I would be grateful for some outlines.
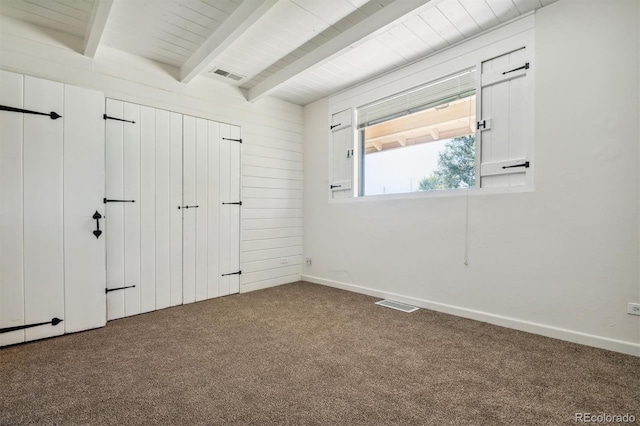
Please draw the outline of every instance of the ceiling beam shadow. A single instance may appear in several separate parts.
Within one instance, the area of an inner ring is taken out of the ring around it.
[[[279,1],[277,0],[245,0],[199,48],[194,53],[182,66],[179,73],[179,80],[184,83],[188,83],[213,61]]]

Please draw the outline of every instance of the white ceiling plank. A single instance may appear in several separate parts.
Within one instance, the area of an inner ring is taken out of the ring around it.
[[[277,0],[257,0],[255,1],[246,1],[239,6],[229,17],[194,53],[185,63],[180,70],[180,81],[187,83],[197,75],[219,55],[265,14],[272,7],[279,1]]]
[[[465,38],[468,38],[482,31],[481,29],[464,7],[456,0],[445,0],[438,4],[437,8],[441,11]]]
[[[420,15],[431,28],[435,31],[445,40],[450,44],[454,44],[464,39],[463,35],[438,8],[431,8],[420,14]]]
[[[518,16],[519,16],[518,10],[511,0],[486,0],[489,5],[498,19],[502,22],[506,22]]]
[[[104,32],[111,9],[113,4],[113,0],[96,0],[86,30],[84,40],[84,55],[93,58],[95,55]]]
[[[500,24],[500,22],[487,3],[482,0],[460,0],[460,2],[465,9],[479,26],[484,30],[486,30]]]
[[[520,14],[524,14],[531,11],[536,9],[542,7],[542,5],[539,0],[513,0],[514,3]]]
[[[267,95],[275,90],[297,75],[305,71],[316,67],[328,61],[342,52],[357,44],[361,44],[386,28],[395,21],[426,5],[430,0],[404,0],[393,3],[377,12],[320,46],[316,49],[258,84],[248,91],[248,100],[254,101]]]
[[[425,22],[420,16],[415,16],[404,22],[404,26],[410,30],[434,51],[444,48],[450,44],[445,40],[427,24]]]

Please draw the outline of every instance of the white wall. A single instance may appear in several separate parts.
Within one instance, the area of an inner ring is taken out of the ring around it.
[[[214,80],[198,77],[187,85],[180,83],[174,78],[178,71],[102,45],[93,60],[78,53],[83,47],[80,39],[29,25],[0,15],[0,68],[7,70],[102,91],[109,97],[241,126],[243,141],[243,164],[242,281],[241,292],[300,280],[302,245],[302,107],[272,98],[267,98],[252,104],[247,102],[239,90]],[[289,262],[282,266],[280,260],[283,256]]]
[[[626,314],[627,302],[640,301],[639,250],[639,62],[639,4],[636,0],[614,2],[562,0],[536,12],[535,145],[535,191],[520,193],[440,197],[333,203],[328,201],[328,99],[304,107],[304,139],[305,147],[304,240],[305,256],[312,256],[313,266],[303,268],[303,279],[407,302],[429,308],[585,344],[640,355],[640,317]],[[464,265],[465,237],[465,213],[467,201],[469,215],[468,266]]]

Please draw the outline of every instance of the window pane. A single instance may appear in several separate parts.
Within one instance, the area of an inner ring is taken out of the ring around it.
[[[412,192],[426,190],[457,189],[475,186],[475,95],[472,95],[415,113],[364,128],[361,132],[361,163],[362,169],[360,187],[360,195],[368,195]]]

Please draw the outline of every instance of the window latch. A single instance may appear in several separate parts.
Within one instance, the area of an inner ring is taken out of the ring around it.
[[[509,73],[521,70],[526,70],[530,68],[530,66],[529,61],[522,66],[518,67],[508,71],[503,72],[502,75],[505,75]]]
[[[332,125],[330,126],[330,130],[332,130],[336,127],[342,126],[341,125],[341,123],[337,123],[339,124]]]
[[[483,119],[482,121],[478,121],[476,124],[476,129],[481,131],[488,130],[491,128],[491,119]]]
[[[530,167],[530,163],[531,162],[527,161],[526,162],[519,164],[507,166],[502,166],[502,169],[515,168],[521,167],[528,168]]]

